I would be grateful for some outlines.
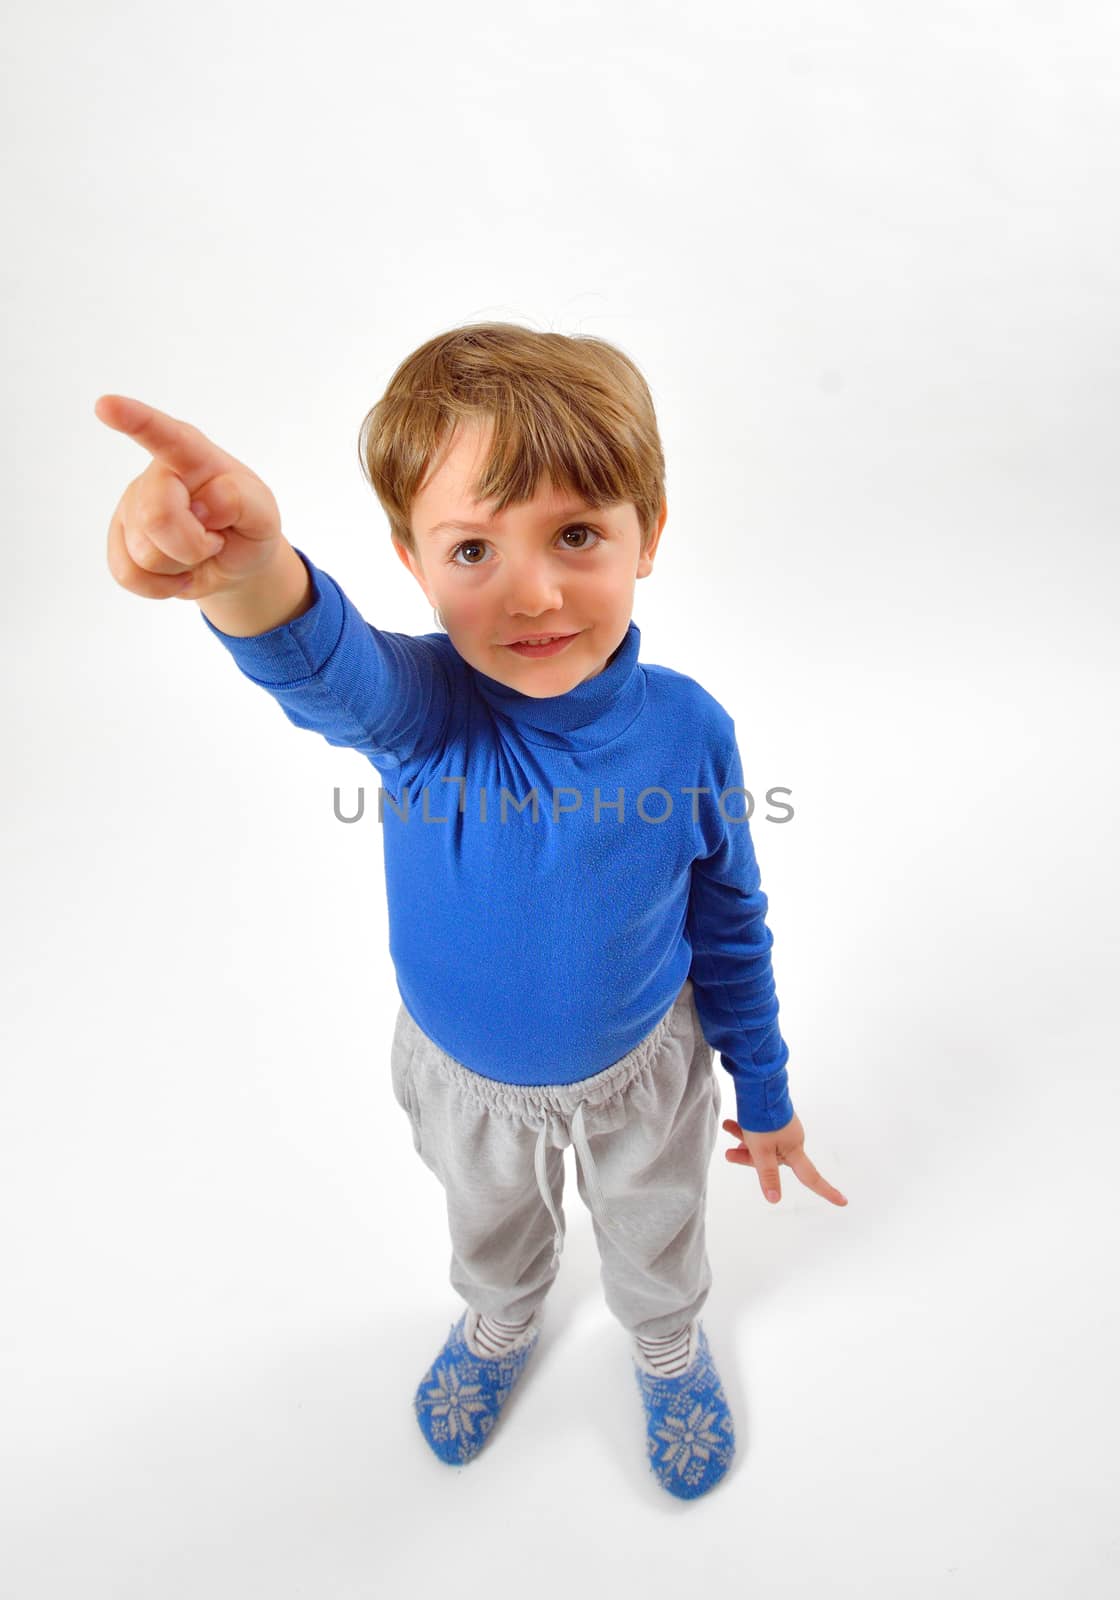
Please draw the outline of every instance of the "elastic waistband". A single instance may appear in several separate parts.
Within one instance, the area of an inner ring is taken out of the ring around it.
[[[546,1151],[550,1144],[562,1149],[572,1143],[582,1170],[594,1210],[601,1216],[605,1214],[605,1201],[589,1146],[584,1117],[585,1109],[593,1110],[626,1090],[653,1062],[670,1028],[677,1005],[691,1002],[692,982],[687,978],[677,998],[651,1032],[619,1060],[606,1069],[583,1080],[564,1085],[521,1085],[504,1083],[476,1073],[441,1050],[429,1068],[449,1076],[461,1092],[473,1098],[493,1114],[515,1117],[537,1132],[534,1154],[534,1169],[539,1191],[552,1219],[554,1231],[552,1266],[556,1265],[564,1245],[561,1221],[547,1178]],[[405,1014],[418,1032],[422,1032],[405,1007]]]
[[[602,1071],[569,1084],[535,1085],[512,1084],[477,1073],[427,1040],[439,1053],[428,1067],[451,1078],[462,1092],[493,1112],[518,1117],[534,1127],[546,1113],[568,1119],[580,1104],[592,1110],[626,1089],[653,1061],[671,1027],[674,1010],[683,1001],[687,1003],[694,987],[687,977],[681,991],[655,1027],[626,1054]],[[418,1033],[427,1038],[405,1007],[405,1016]]]

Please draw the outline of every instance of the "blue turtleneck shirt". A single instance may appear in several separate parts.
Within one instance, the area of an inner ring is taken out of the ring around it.
[[[401,999],[420,1028],[453,1059],[484,1076],[514,1084],[570,1084],[599,1073],[625,1055],[657,1025],[690,977],[703,1034],[734,1081],[738,1122],[745,1131],[773,1132],[793,1118],[770,954],[772,942],[748,820],[734,720],[696,681],[669,668],[639,662],[640,630],[634,622],[604,669],[564,694],[538,699],[472,668],[442,632],[417,636],[378,629],[364,620],[337,582],[298,550],[311,578],[313,603],[300,617],[260,635],[235,638],[202,619],[247,677],[271,694],[293,724],[366,756],[379,773],[390,949]]]

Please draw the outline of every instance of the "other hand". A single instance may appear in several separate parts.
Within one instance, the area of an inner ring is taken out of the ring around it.
[[[754,1132],[742,1129],[738,1123],[729,1119],[723,1121],[722,1127],[741,1141],[741,1145],[728,1148],[724,1157],[731,1163],[756,1167],[764,1196],[774,1204],[782,1199],[778,1166],[787,1165],[804,1185],[836,1205],[845,1206],[848,1200],[819,1173],[804,1151],[804,1131],[797,1114],[782,1129],[771,1132]]]

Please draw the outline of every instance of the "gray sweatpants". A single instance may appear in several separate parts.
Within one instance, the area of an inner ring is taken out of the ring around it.
[[[713,1281],[704,1239],[708,1168],[718,1135],[721,1098],[712,1049],[703,1036],[689,978],[674,1004],[650,1033],[622,1058],[598,1074],[569,1085],[515,1085],[483,1077],[447,1055],[420,1029],[402,1002],[391,1047],[394,1097],[409,1116],[415,1149],[445,1189],[452,1248],[450,1282],[470,1307],[488,1316],[519,1322],[538,1310],[556,1276],[566,1228],[562,1206],[565,1147],[575,1145],[578,1192],[591,1213],[607,1307],[628,1332],[652,1338],[671,1334],[699,1314]]]

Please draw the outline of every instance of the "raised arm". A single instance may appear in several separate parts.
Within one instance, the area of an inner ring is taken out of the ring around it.
[[[379,629],[366,622],[338,584],[282,536],[276,499],[261,479],[195,428],[128,397],[109,394],[98,398],[94,412],[103,423],[135,440],[153,456],[146,470],[128,486],[113,514],[108,532],[108,566],[118,585],[147,599],[184,598],[196,600],[205,622],[249,679],[272,695],[293,725],[319,732],[329,743],[357,750],[388,775],[435,749],[448,721],[452,688],[447,670],[433,641]]]

